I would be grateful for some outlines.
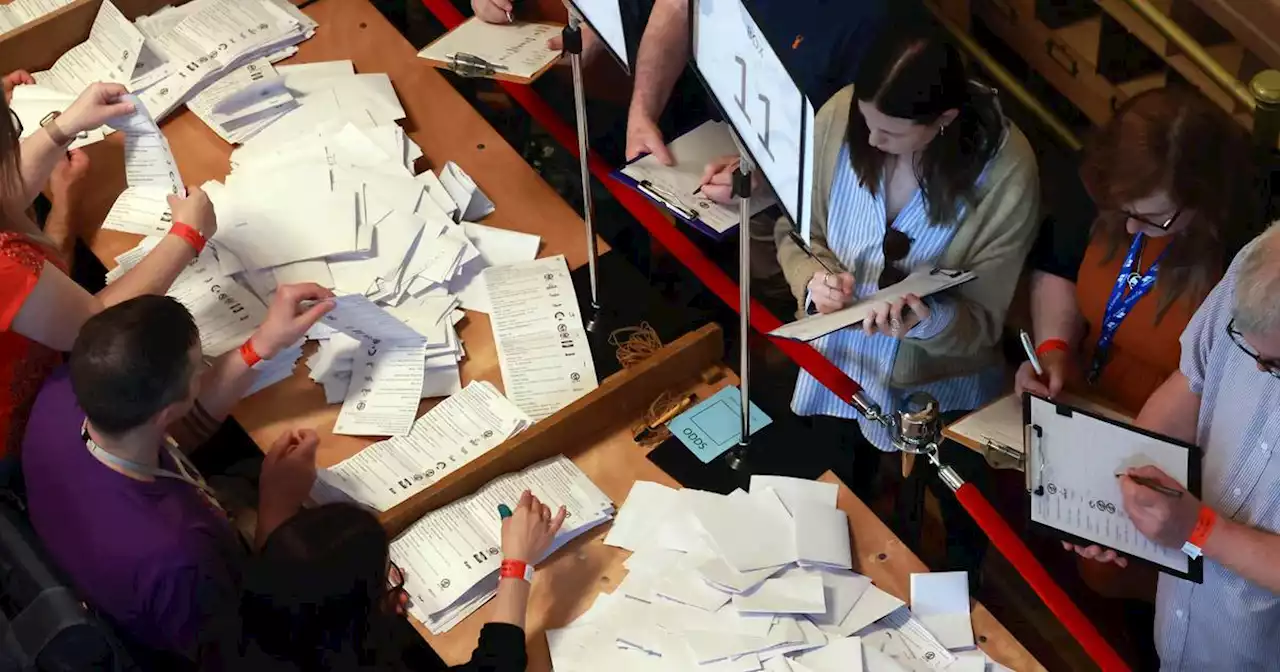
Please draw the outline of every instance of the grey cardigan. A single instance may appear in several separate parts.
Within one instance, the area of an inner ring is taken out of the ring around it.
[[[1026,138],[1011,121],[1006,120],[1007,136],[994,157],[976,197],[937,264],[942,268],[973,270],[978,277],[948,294],[959,305],[954,318],[941,332],[928,340],[906,339],[898,350],[889,384],[897,388],[916,386],[937,380],[972,374],[1000,360],[997,348],[1009,304],[1037,230],[1039,197],[1036,159]],[[848,86],[831,98],[817,114],[815,126],[815,171],[810,250],[833,268],[844,268],[842,263],[827,246],[828,200],[838,158],[845,140],[849,111],[853,101],[853,86]],[[800,305],[805,305],[808,280],[824,269],[789,237],[790,223],[784,218],[776,223],[775,234],[779,263]]]

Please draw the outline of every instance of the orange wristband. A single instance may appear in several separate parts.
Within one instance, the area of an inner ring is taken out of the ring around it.
[[[1201,505],[1196,524],[1191,533],[1187,541],[1198,548],[1203,548],[1217,521],[1217,514],[1213,509],[1205,505]]]
[[[1040,356],[1052,351],[1060,350],[1066,353],[1069,349],[1068,344],[1064,339],[1049,339],[1041,343],[1036,349],[1036,355]]]
[[[513,560],[507,559],[502,561],[499,574],[500,579],[510,578],[523,580],[527,582],[531,582],[533,575],[533,567],[527,563],[519,560]]]
[[[251,368],[263,360],[252,344],[251,339],[245,341],[239,349],[239,353],[246,364]]]
[[[198,255],[203,250],[207,243],[205,237],[194,228],[181,222],[175,222],[171,228],[168,234],[177,236],[192,246]]]

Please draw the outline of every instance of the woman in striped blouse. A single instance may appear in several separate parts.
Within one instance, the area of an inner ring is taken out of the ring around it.
[[[1038,188],[1035,158],[1025,137],[1001,112],[993,91],[970,81],[958,51],[935,34],[912,28],[882,34],[867,53],[854,85],[836,94],[819,112],[816,122],[815,193],[809,250],[792,241],[787,222],[779,222],[775,233],[780,264],[800,305],[808,312],[832,312],[905,278],[910,272],[935,267],[975,271],[978,278],[944,295],[921,299],[914,296],[880,307],[861,326],[832,333],[812,344],[865,388],[868,395],[892,411],[909,391],[926,391],[938,399],[945,414],[967,411],[991,401],[1002,391],[1004,376],[997,349],[1007,309],[1037,229]],[[845,480],[864,500],[869,496],[882,451],[895,450],[885,429],[858,416],[857,411],[802,371],[791,402],[794,413],[810,417],[819,435],[844,447],[854,460]]]

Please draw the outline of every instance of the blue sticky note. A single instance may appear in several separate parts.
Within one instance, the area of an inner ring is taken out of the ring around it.
[[[741,417],[740,390],[735,386],[727,386],[711,397],[699,403],[670,421],[667,426],[673,435],[677,438],[704,463],[708,463],[738,443],[741,436]],[[753,403],[750,403],[749,433],[754,434],[771,423],[771,419]]]

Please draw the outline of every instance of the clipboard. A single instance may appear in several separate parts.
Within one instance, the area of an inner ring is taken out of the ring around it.
[[[900,282],[880,290],[843,309],[828,314],[814,314],[781,326],[769,332],[770,336],[803,342],[809,342],[833,332],[860,323],[870,312],[872,307],[887,302],[892,303],[906,295],[913,293],[922,298],[937,294],[975,279],[977,274],[969,271],[933,268],[929,270],[916,271]]]
[[[1134,465],[1155,464],[1186,487],[1193,496],[1202,496],[1202,460],[1198,446],[1150,432],[1096,413],[1027,393],[1023,399],[1023,417],[1025,426],[1026,476],[1030,518],[1033,530],[1079,545],[1099,544],[1158,571],[1197,583],[1203,583],[1203,558],[1191,559],[1180,550],[1161,547],[1142,536],[1124,512],[1116,473]]]
[[[489,24],[474,16],[424,47],[417,55],[437,68],[449,71],[464,77],[493,79],[527,85],[538,79],[560,59],[562,53],[545,49],[547,39],[561,34],[564,25],[542,22],[517,22],[513,24]]]

